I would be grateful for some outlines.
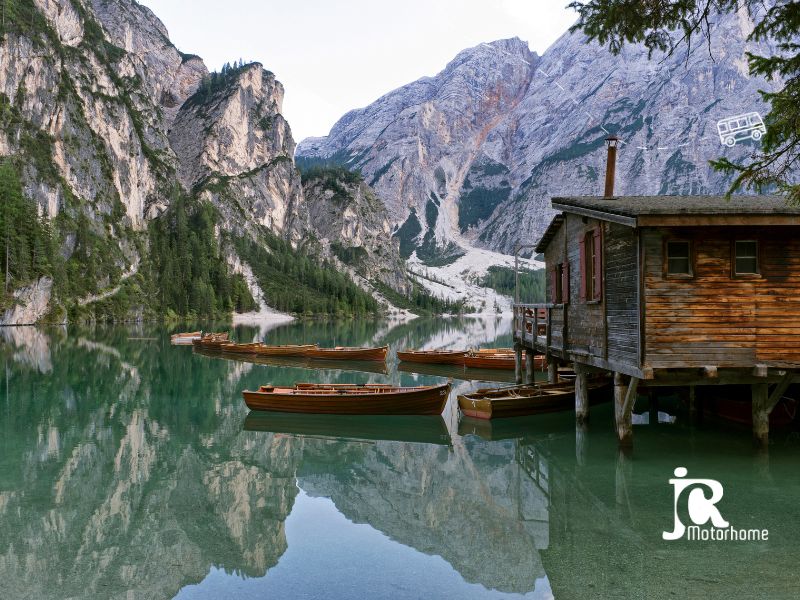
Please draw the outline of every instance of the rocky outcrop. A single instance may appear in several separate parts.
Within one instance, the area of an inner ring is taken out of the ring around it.
[[[304,176],[303,188],[309,217],[324,253],[340,263],[341,267],[352,269],[363,278],[369,281],[379,281],[397,291],[405,293],[409,287],[404,263],[399,252],[399,245],[396,239],[392,239],[392,231],[385,206],[358,174],[336,169],[312,170]]]
[[[247,236],[258,242],[265,234],[279,235],[296,246],[306,239],[310,229],[299,173],[293,162],[295,144],[288,124],[282,115],[283,86],[257,62],[210,75],[201,58],[181,52],[170,42],[166,28],[150,10],[132,0],[37,0],[5,17],[0,45],[0,156],[19,156],[24,194],[35,201],[41,214],[50,221],[62,245],[59,252],[67,263],[74,257],[78,264],[67,267],[67,274],[83,280],[56,287],[60,290],[80,289],[81,298],[98,299],[115,295],[127,274],[135,271],[146,250],[148,222],[163,213],[177,195],[190,196],[212,203],[218,218],[216,230],[233,264],[239,260],[225,238]],[[16,315],[31,312],[20,303]],[[62,298],[70,306],[80,299]]]
[[[479,46],[461,53],[434,78],[424,78],[388,94],[369,106],[346,114],[333,128],[329,137],[303,140],[298,149],[298,159],[308,164],[334,162],[358,169],[386,204],[393,226],[407,225],[400,233],[402,243],[410,240],[419,246],[435,237],[440,246],[458,237],[458,199],[470,167],[476,161],[488,134],[502,117],[510,111],[522,100],[531,80],[538,57],[518,38]]]
[[[179,159],[178,176],[184,187],[213,202],[223,214],[225,226],[245,229],[257,223],[296,242],[308,228],[299,174],[293,163],[295,144],[288,124],[281,114],[284,91],[282,85],[258,63],[252,63],[215,76],[180,108],[170,134],[170,141]]]
[[[38,323],[49,311],[53,285],[53,280],[48,277],[42,277],[34,283],[15,291],[13,295],[13,303],[11,307],[5,310],[0,319],[0,325],[30,325]]]
[[[461,53],[440,73],[390,92],[368,107],[345,114],[326,137],[305,140],[298,146],[297,161],[340,163],[359,169],[385,202],[398,236],[420,253],[430,241],[429,230],[434,230],[437,247],[452,242],[463,246],[478,245],[509,253],[520,239],[536,239],[551,218],[550,196],[601,193],[605,160],[604,139],[611,132],[623,138],[617,168],[618,192],[631,194],[724,193],[731,180],[713,170],[707,161],[724,155],[734,160],[745,159],[755,148],[755,144],[738,144],[733,149],[722,146],[715,129],[718,119],[751,111],[765,111],[758,89],[774,89],[775,83],[748,76],[745,52],[770,52],[765,43],[745,42],[753,26],[744,12],[717,19],[711,48],[699,43],[687,56],[683,51],[649,60],[645,48],[630,45],[617,57],[578,33],[566,33],[540,57],[530,52],[526,43],[514,39],[479,45]]]

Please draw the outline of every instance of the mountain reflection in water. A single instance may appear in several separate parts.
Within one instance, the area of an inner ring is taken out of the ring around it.
[[[398,371],[392,357],[397,348],[458,346],[467,338],[486,345],[509,345],[504,322],[418,320],[393,328],[383,323],[291,324],[267,333],[268,343],[391,344],[388,373],[348,371],[331,366],[318,370],[295,364],[260,364],[203,356],[168,345],[168,332],[156,328],[75,330],[19,328],[2,332],[3,377],[0,392],[0,598],[221,598],[308,597],[430,598],[529,597],[533,598],[794,597],[800,595],[794,547],[800,528],[800,485],[796,468],[800,445],[794,437],[777,438],[769,457],[753,455],[747,433],[719,428],[695,429],[662,423],[637,427],[634,457],[617,454],[609,406],[593,407],[591,428],[577,430],[571,413],[484,422],[458,418],[451,402],[443,417],[342,419],[316,416],[248,414],[240,390],[269,382],[280,384],[296,381],[436,383],[441,377]],[[691,476],[718,478],[725,485],[722,513],[735,526],[769,528],[769,542],[737,544],[662,541],[661,532],[672,527],[672,493],[667,481],[676,466],[686,466]],[[459,391],[485,384],[455,379]],[[257,332],[239,328],[239,340]]]

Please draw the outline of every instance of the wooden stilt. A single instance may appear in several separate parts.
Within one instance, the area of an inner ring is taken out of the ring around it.
[[[575,363],[575,371],[576,375],[575,384],[575,404],[576,422],[580,424],[588,422],[589,416],[589,404],[587,378],[587,372],[581,365]]]
[[[769,415],[772,408],[768,406],[769,398],[769,391],[768,384],[764,383],[760,383],[751,385],[752,393],[753,440],[756,447],[767,447],[769,443]]]
[[[771,392],[767,383],[752,384],[753,437],[756,447],[767,448],[769,443],[769,417],[771,412],[783,396],[790,385],[795,375],[793,371],[787,371],[783,378],[779,381]]]
[[[585,466],[588,452],[588,426],[584,423],[576,423],[576,431],[575,435],[576,449],[575,448],[576,456],[576,461],[579,466]]]
[[[689,385],[689,394],[688,403],[690,422],[694,423],[698,420],[698,415],[696,397],[696,389],[694,385]]]
[[[620,446],[633,446],[632,411],[634,406],[638,388],[639,378],[630,378],[620,373],[615,373],[614,380],[614,396],[616,429]]]
[[[648,399],[649,421],[649,425],[658,425],[658,413],[659,411],[657,389],[651,388],[646,391]]]
[[[525,353],[525,383],[530,384],[534,383],[535,379],[535,353],[531,350],[526,348]]]
[[[551,355],[547,355],[546,359],[548,367],[548,383],[558,383],[559,379],[558,372],[559,362],[558,364],[558,359]]]
[[[522,384],[523,382],[522,363],[523,347],[517,343],[514,347],[515,353],[515,380],[516,384]]]

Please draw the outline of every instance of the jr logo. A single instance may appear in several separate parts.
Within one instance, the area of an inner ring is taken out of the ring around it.
[[[688,496],[688,516],[695,525],[704,525],[710,521],[717,528],[728,528],[730,525],[721,515],[715,504],[720,501],[723,496],[724,490],[720,482],[712,479],[693,479],[685,478],[689,471],[684,467],[679,467],[674,470],[675,479],[670,479],[669,483],[674,487],[674,502],[673,506],[674,522],[674,530],[670,532],[662,532],[662,539],[667,540],[676,540],[684,536],[687,529],[678,516],[678,504],[683,491],[694,486]],[[708,489],[712,492],[709,498],[705,497],[704,488]]]

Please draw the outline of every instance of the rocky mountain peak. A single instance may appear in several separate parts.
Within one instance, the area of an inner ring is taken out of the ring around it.
[[[753,151],[746,143],[730,149],[722,147],[716,134],[716,122],[728,116],[766,109],[757,90],[774,88],[774,83],[748,76],[745,52],[770,52],[767,42],[746,42],[752,24],[744,11],[718,19],[711,48],[699,44],[687,55],[682,51],[650,60],[646,48],[629,44],[618,57],[578,32],[564,34],[541,57],[529,51],[526,43],[516,38],[479,45],[461,52],[437,76],[418,80],[385,95],[369,106],[346,114],[325,137],[300,142],[296,160],[338,163],[359,169],[385,202],[402,247],[437,263],[443,250],[453,245],[467,249],[476,246],[509,253],[520,240],[536,239],[553,216],[548,203],[553,195],[601,193],[604,138],[611,132],[623,138],[617,174],[620,193],[725,193],[730,180],[709,167],[709,160],[723,156],[739,161]],[[432,242],[440,251],[430,251]]]

